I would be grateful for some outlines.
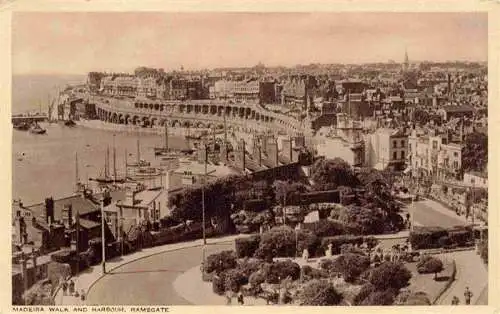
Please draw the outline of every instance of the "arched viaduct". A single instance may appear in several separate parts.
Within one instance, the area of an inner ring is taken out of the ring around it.
[[[146,127],[162,127],[166,124],[170,127],[224,129],[224,120],[229,130],[248,132],[264,132],[268,130],[278,130],[290,135],[302,133],[300,123],[292,117],[282,115],[267,110],[257,104],[249,103],[237,103],[229,101],[210,101],[206,100],[198,101],[165,101],[139,100],[120,100],[100,98],[89,100],[95,103],[97,116],[100,120],[110,123],[126,125],[136,125]]]

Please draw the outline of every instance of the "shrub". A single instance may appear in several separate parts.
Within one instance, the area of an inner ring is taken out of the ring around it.
[[[225,270],[237,267],[236,257],[234,255],[234,251],[228,250],[227,251],[223,251],[219,253],[213,254],[208,256],[204,264],[204,271],[208,273],[214,272],[219,273]]]
[[[451,246],[451,241],[449,237],[447,236],[442,236],[438,241],[439,247],[448,248]]]
[[[360,305],[373,306],[393,305],[396,294],[394,290],[392,289],[386,289],[388,290],[380,291],[375,291],[371,293],[362,301]]]
[[[235,268],[239,270],[247,277],[248,277],[253,273],[257,271],[262,267],[264,263],[262,260],[246,258],[240,261],[239,260],[237,267]]]
[[[248,283],[248,278],[241,270],[237,269],[230,269],[225,272],[224,279],[224,285],[225,291],[227,291],[238,292],[241,286],[247,283]]]
[[[261,236],[257,235],[256,236],[252,236],[248,238],[239,238],[235,239],[235,246],[236,256],[239,258],[248,257],[252,257],[259,246],[260,241],[260,237]]]
[[[213,292],[219,295],[223,295],[225,292],[225,274],[223,273],[219,273],[218,275],[214,275],[212,279],[212,286]]]
[[[285,261],[281,261],[273,263],[264,264],[263,269],[264,274],[267,283],[275,284],[280,283],[280,281],[290,277],[295,280],[299,279],[301,270],[300,266],[296,263],[290,260]]]
[[[303,265],[301,271],[301,276],[303,281],[309,281],[313,279],[319,279],[326,278],[328,277],[328,273],[326,270],[313,268],[312,267],[308,265]]]
[[[260,284],[264,283],[266,279],[263,269],[255,272],[250,275],[248,280],[250,284],[254,287],[260,286]]]
[[[434,273],[435,275],[434,279],[436,280],[437,278],[437,274],[444,270],[444,268],[443,264],[441,260],[435,257],[431,256],[424,256],[417,264],[417,271],[420,273]]]
[[[370,295],[374,292],[376,291],[375,286],[369,283],[365,284],[364,284],[361,289],[358,293],[354,299],[354,304],[357,305],[361,305],[364,300]]]
[[[366,256],[355,254],[349,253],[340,256],[335,259],[333,263],[332,268],[341,272],[343,277],[346,282],[353,282],[365,271],[370,267],[370,259]]]
[[[309,256],[316,256],[318,252],[317,251],[318,248],[320,243],[318,238],[315,234],[310,231],[306,230],[301,230],[297,231],[297,248],[298,252],[297,253],[299,254],[305,250],[303,249],[307,249],[309,253]]]
[[[404,287],[408,286],[410,278],[412,277],[411,272],[401,263],[389,262],[385,262],[377,267],[371,270],[368,274],[368,278],[369,282],[375,286],[376,290],[381,291],[387,290],[391,288],[399,290]]]
[[[428,249],[435,248],[439,247],[439,239],[443,237],[448,235],[448,232],[444,229],[440,227],[419,227],[414,229],[414,231],[410,233],[410,241],[412,248],[417,250],[420,249]]]
[[[323,238],[321,244],[322,249],[327,249],[329,244],[332,244],[332,254],[336,255],[341,253],[341,248],[342,244],[356,244],[360,245],[364,242],[364,237],[362,236],[344,235],[339,235],[341,236],[327,237]]]
[[[309,230],[314,233],[318,237],[328,237],[340,235],[345,233],[345,229],[344,225],[338,222],[331,221],[331,220],[324,219],[311,223],[304,224],[304,229]]]
[[[471,241],[472,237],[472,231],[470,230],[459,230],[455,231],[453,230],[448,233],[449,238],[451,243],[456,245],[460,247],[466,246],[469,241]]]
[[[303,305],[312,306],[325,306],[338,305],[342,300],[342,295],[336,291],[332,283],[325,280],[312,280],[306,284],[302,292],[300,297]]]
[[[283,257],[292,257],[296,255],[296,250],[295,235],[294,230],[288,227],[276,227],[266,232],[261,235],[261,240],[259,246],[254,255],[256,257],[265,259],[269,261],[273,258],[278,256]]]

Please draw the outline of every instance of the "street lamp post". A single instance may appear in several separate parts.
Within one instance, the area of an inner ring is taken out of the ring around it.
[[[102,268],[103,274],[106,274],[105,255],[106,248],[105,243],[105,228],[104,205],[104,197],[101,201],[101,222],[102,226],[101,230],[102,236]]]

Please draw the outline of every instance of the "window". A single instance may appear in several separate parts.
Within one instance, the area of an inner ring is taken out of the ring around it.
[[[432,146],[434,150],[437,149],[437,141],[433,141],[433,142]]]
[[[396,148],[397,146],[397,142],[395,141],[393,141],[393,148]]]
[[[458,157],[458,152],[455,152],[453,153],[454,157]]]
[[[401,151],[401,159],[405,159],[405,151]]]
[[[454,161],[453,163],[453,167],[454,169],[458,169],[458,161]]]
[[[397,158],[397,152],[395,152],[397,151],[393,152],[393,159],[396,160]]]
[[[403,140],[401,140],[401,147],[405,147],[405,141]]]

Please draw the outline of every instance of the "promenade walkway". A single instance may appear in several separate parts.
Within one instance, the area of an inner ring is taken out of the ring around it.
[[[165,252],[178,250],[193,247],[204,245],[202,239],[194,241],[170,244],[149,248],[143,249],[130,255],[120,256],[106,262],[106,271],[108,272],[121,266],[149,256]],[[83,290],[87,296],[89,290],[96,281],[103,277],[102,269],[102,265],[95,265],[84,271],[71,279],[75,282],[75,288],[79,293]],[[73,296],[63,296],[62,288],[56,292],[55,303],[58,305],[84,305],[80,299]],[[218,238],[207,239],[207,244],[214,244],[232,242],[238,237],[247,236],[245,235],[235,235]]]
[[[473,295],[470,303],[473,305],[484,300],[484,295],[482,298],[481,295],[488,285],[488,273],[487,268],[482,261],[479,255],[473,250],[448,253],[441,255],[442,258],[452,258],[455,260],[457,269],[456,279],[438,301],[438,305],[451,305],[452,296],[457,296],[460,300],[460,305],[465,305],[464,294],[465,288],[469,287]]]

